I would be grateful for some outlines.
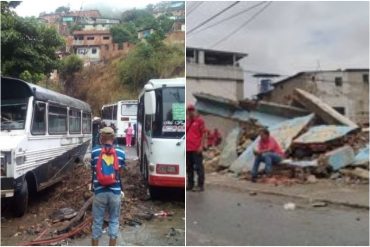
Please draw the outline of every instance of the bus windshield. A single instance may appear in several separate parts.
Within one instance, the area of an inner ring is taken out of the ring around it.
[[[128,104],[122,103],[121,110],[121,115],[124,116],[136,116],[137,114],[137,104]]]
[[[2,100],[1,103],[1,130],[18,130],[23,129],[25,128],[25,124],[27,108],[27,99],[14,99],[10,100]]]
[[[170,88],[161,88],[155,90],[156,96],[157,109],[153,123],[153,138],[181,138],[185,133],[185,91],[184,87],[172,87]]]

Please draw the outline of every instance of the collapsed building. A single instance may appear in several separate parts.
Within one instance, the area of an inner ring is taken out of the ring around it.
[[[369,158],[365,156],[369,151],[369,134],[368,129],[362,129],[357,124],[341,114],[319,98],[301,89],[294,89],[293,99],[303,107],[298,107],[262,101],[255,101],[249,100],[235,101],[201,93],[193,95],[197,100],[195,106],[199,113],[206,118],[210,116],[224,122],[225,128],[221,129],[226,137],[220,150],[213,148],[205,154],[205,165],[207,170],[226,171],[241,175],[249,174],[253,165],[254,157],[253,151],[258,141],[258,135],[261,128],[267,127],[280,144],[287,155],[278,169],[288,169],[290,176],[296,176],[298,170],[302,180],[313,174],[322,177],[328,177],[334,174],[338,174],[368,180]]]

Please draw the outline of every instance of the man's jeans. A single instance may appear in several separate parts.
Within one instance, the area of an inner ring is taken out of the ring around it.
[[[204,172],[203,157],[202,153],[200,153],[193,151],[187,151],[186,154],[186,165],[187,169],[188,185],[189,188],[193,188],[194,184],[194,167],[196,171],[198,176],[198,186],[202,188],[204,187],[204,181],[205,177]]]
[[[102,234],[102,228],[106,209],[109,214],[109,228],[108,233],[111,239],[116,239],[118,235],[119,227],[120,214],[121,198],[121,194],[115,194],[112,192],[102,192],[94,195],[92,211],[93,218],[92,233],[92,238],[96,240],[100,238]]]
[[[263,162],[265,163],[265,170],[266,174],[270,173],[272,169],[272,165],[275,165],[280,163],[282,159],[280,156],[275,153],[271,152],[267,152],[256,156],[255,159],[252,171],[252,177],[256,178],[258,173],[260,163]]]

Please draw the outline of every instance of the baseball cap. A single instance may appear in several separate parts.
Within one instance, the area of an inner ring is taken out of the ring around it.
[[[194,111],[195,110],[195,106],[193,104],[189,104],[187,107],[187,110],[190,111]]]
[[[113,128],[109,127],[105,127],[101,129],[100,128],[100,133],[104,135],[113,135],[115,134]]]

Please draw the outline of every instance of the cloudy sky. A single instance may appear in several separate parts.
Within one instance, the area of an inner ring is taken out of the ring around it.
[[[139,0],[141,1],[129,0],[124,1],[122,0],[68,0],[41,0],[43,1],[25,0],[15,9],[18,15],[25,17],[26,16],[38,16],[40,12],[52,12],[60,6],[69,6],[73,10],[80,10],[82,5],[82,8],[99,7],[109,8],[113,11],[119,11],[134,8],[143,8],[150,3],[154,4],[160,2],[160,0]]]
[[[233,35],[229,36],[231,32],[241,26],[257,12],[263,8],[264,3],[241,15],[199,32],[193,31],[187,35],[187,45],[198,47],[245,52],[249,54],[242,62],[243,69],[277,73],[284,75],[294,74],[300,71],[322,69],[320,70],[344,68],[369,68],[369,2],[273,2],[250,22]],[[196,2],[187,2],[188,13],[186,21],[188,30],[190,30],[205,20],[234,2],[204,2],[200,5]],[[250,1],[239,3],[212,21],[198,29],[199,30],[227,17],[234,16],[241,11],[259,3]],[[229,38],[218,44],[225,36]]]

